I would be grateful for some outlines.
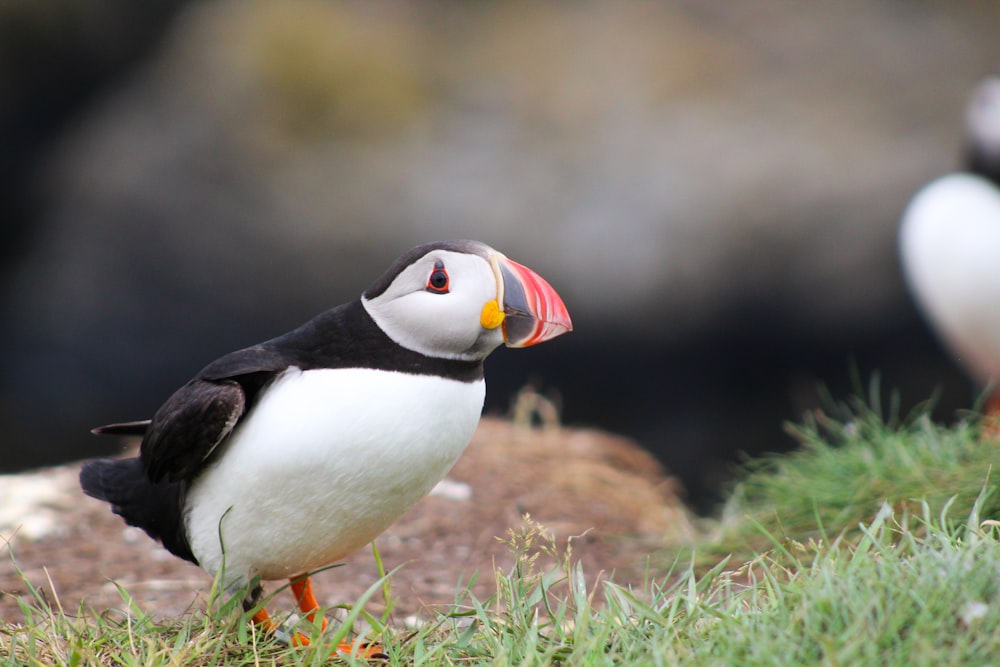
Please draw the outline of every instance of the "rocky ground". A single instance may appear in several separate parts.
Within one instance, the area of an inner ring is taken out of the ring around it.
[[[589,580],[610,574],[619,582],[642,582],[649,556],[659,547],[687,539],[692,528],[674,482],[648,453],[629,441],[597,431],[564,429],[557,426],[528,427],[496,419],[484,419],[468,451],[443,483],[377,540],[386,568],[406,564],[393,578],[396,620],[452,603],[458,585],[479,572],[474,590],[482,599],[494,591],[493,569],[510,567],[511,551],[496,538],[522,526],[525,513],[545,526],[563,546],[571,536],[574,556],[582,561]],[[0,573],[0,619],[17,621],[20,616],[18,601],[28,597],[25,579],[72,614],[82,604],[97,611],[123,606],[116,584],[128,591],[142,608],[158,617],[174,616],[204,605],[211,581],[199,568],[176,559],[136,529],[127,527],[102,504],[82,495],[76,481],[78,464],[0,478],[0,538],[4,542]],[[362,550],[343,565],[316,576],[317,595],[325,606],[354,601],[378,578],[370,550]],[[377,595],[367,607],[376,613],[385,602]],[[280,596],[274,606],[290,608],[290,596]]]

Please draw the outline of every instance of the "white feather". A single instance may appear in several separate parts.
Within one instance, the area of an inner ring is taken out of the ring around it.
[[[918,303],[934,327],[970,374],[982,383],[1000,379],[1000,190],[988,180],[971,174],[952,174],[932,182],[919,192],[905,211],[901,229],[901,252],[906,279]]]
[[[485,382],[464,383],[438,377],[361,369],[292,370],[285,373],[266,392],[226,445],[224,454],[191,485],[186,503],[186,520],[191,547],[203,568],[213,575],[225,564],[226,586],[239,585],[255,574],[264,579],[286,578],[330,564],[370,542],[445,476],[469,443],[479,419],[485,393]]]

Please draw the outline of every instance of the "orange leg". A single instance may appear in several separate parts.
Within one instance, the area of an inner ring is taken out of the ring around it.
[[[261,608],[258,612],[255,613],[251,620],[254,625],[260,626],[269,632],[273,631],[277,629],[277,624],[273,621],[271,619],[266,609]]]
[[[308,574],[290,579],[290,587],[296,599],[299,609],[310,622],[314,623],[320,610],[320,606],[316,598]],[[356,654],[365,658],[378,658],[385,657],[379,645],[362,644]],[[342,642],[335,648],[338,652],[348,654],[355,653],[355,648],[350,642]],[[297,632],[293,637],[292,644],[306,646],[310,644],[309,638]],[[322,617],[321,630],[325,631],[328,625],[328,620]]]
[[[297,601],[298,606],[300,610],[310,622],[315,622],[316,616],[319,610],[320,606],[315,597],[312,587],[310,578],[307,576],[291,579],[291,589]],[[322,620],[322,630],[325,631],[327,626],[327,621],[324,617]]]

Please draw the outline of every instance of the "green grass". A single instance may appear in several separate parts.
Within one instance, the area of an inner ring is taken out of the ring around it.
[[[990,468],[1000,457],[1000,443],[984,438],[974,414],[952,427],[935,426],[921,410],[907,419],[881,413],[873,401],[838,406],[793,429],[804,445],[798,453],[749,463],[721,521],[710,527],[691,551],[650,556],[673,565],[630,587],[587,577],[569,547],[556,544],[542,527],[528,520],[504,538],[515,559],[511,571],[496,572],[497,594],[480,601],[459,581],[453,610],[412,633],[385,623],[389,617],[368,618],[393,665],[554,664],[581,665],[996,665],[1000,659],[1000,496]],[[331,658],[319,647],[289,647],[254,633],[231,603],[216,599],[205,612],[194,612],[169,624],[157,624],[122,591],[122,611],[100,614],[48,604],[39,593],[23,607],[28,622],[18,626],[0,624],[0,665],[308,665],[359,662],[349,657]],[[392,597],[390,573],[370,590]],[[350,608],[353,619],[363,614],[363,598]]]
[[[803,424],[786,427],[801,446],[790,454],[766,456],[746,463],[724,509],[717,542],[705,554],[733,553],[745,559],[787,537],[802,540],[859,531],[858,522],[871,521],[886,503],[898,511],[921,511],[925,503],[935,515],[950,503],[952,520],[960,521],[969,513],[984,487],[989,491],[981,509],[984,518],[1000,518],[999,470],[991,476],[992,467],[1000,462],[1000,442],[985,440],[981,418],[972,412],[950,427],[931,422],[926,404],[902,420],[894,397],[886,411],[880,405],[878,381],[874,381],[867,402],[859,396],[844,404],[827,401],[830,407],[807,418]]]

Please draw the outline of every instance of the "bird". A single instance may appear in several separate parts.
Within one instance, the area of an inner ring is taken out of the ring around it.
[[[899,247],[905,280],[915,301],[932,328],[963,369],[987,391],[983,412],[988,415],[1000,415],[1000,249],[1000,73],[1000,68],[982,79],[973,91],[965,111],[965,137],[963,170],[946,175],[924,186],[906,206],[900,226]]]
[[[502,344],[516,349],[542,343],[572,330],[571,318],[561,297],[541,276],[480,241],[458,240],[423,244],[401,255],[359,298],[323,312],[292,331],[215,359],[166,399],[150,419],[112,424],[92,429],[95,434],[142,436],[138,457],[94,459],[81,466],[80,483],[85,494],[105,502],[128,524],[142,529],[174,555],[201,567],[233,594],[244,593],[243,607],[253,623],[275,632],[279,626],[259,603],[262,581],[288,579],[300,610],[313,622],[320,610],[308,574],[334,563],[373,540],[444,477],[466,448],[480,419],[485,397],[484,359]],[[309,643],[301,633],[292,642]]]

